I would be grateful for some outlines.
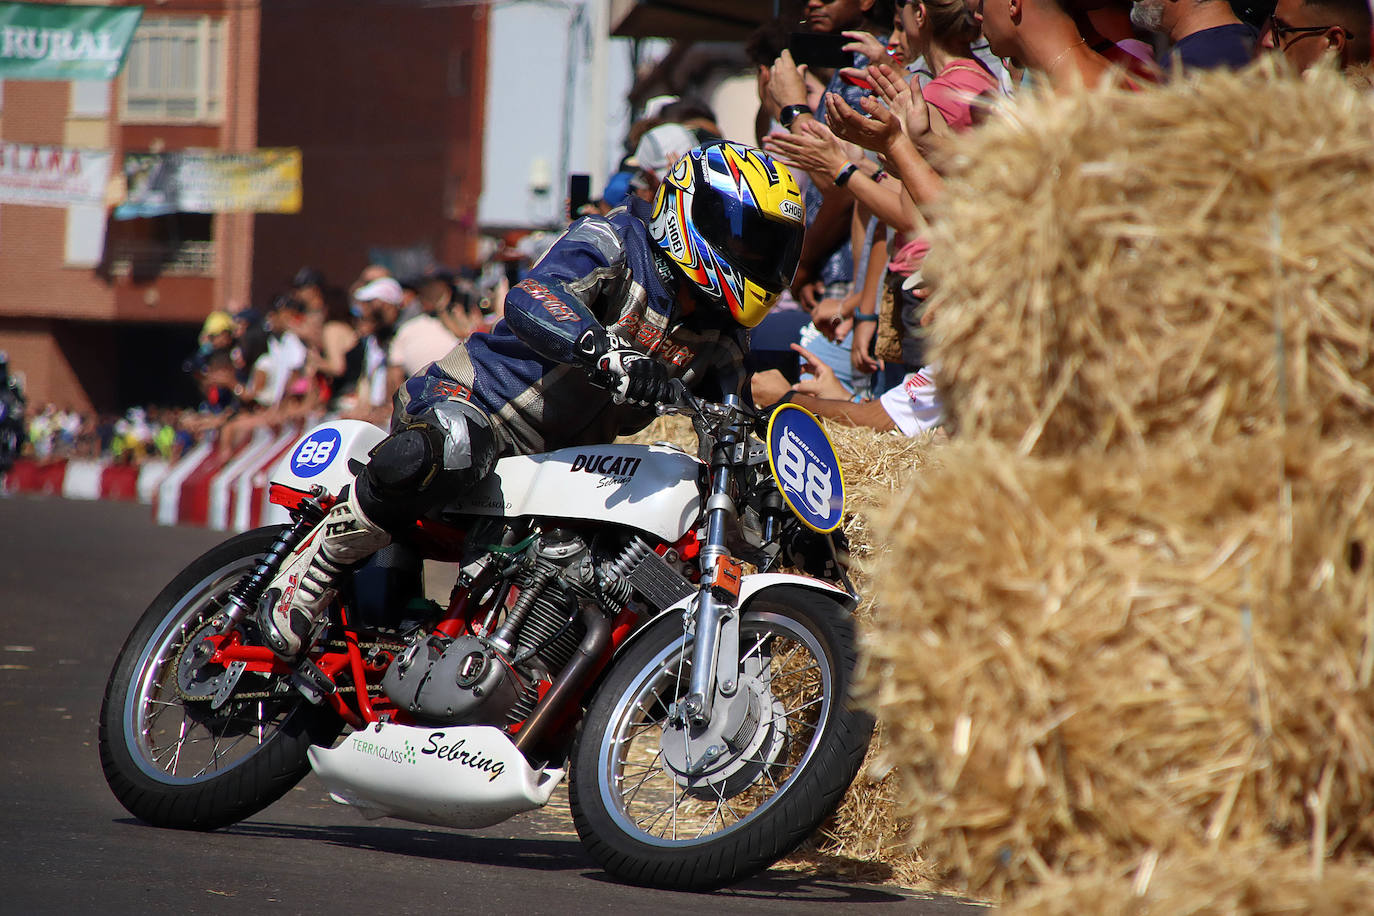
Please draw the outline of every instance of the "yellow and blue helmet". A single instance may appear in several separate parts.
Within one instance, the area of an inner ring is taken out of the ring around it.
[[[788,168],[757,149],[733,142],[717,142],[698,147],[677,161],[655,194],[649,228],[654,242],[706,296],[717,301],[740,325],[751,328],[760,323],[784,289],[790,285],[797,267],[805,228],[805,212],[799,187]]]

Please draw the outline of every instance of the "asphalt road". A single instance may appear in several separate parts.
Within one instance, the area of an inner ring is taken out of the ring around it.
[[[103,914],[301,913],[340,908],[347,912],[410,913],[834,913],[973,914],[984,910],[950,898],[934,898],[890,886],[859,885],[776,870],[712,896],[653,891],[615,884],[584,853],[562,810],[548,808],[484,830],[462,832],[385,820],[370,822],[329,800],[313,775],[257,817],[212,834],[153,829],[128,816],[105,786],[95,744],[100,701],[114,657],[147,603],[174,573],[226,535],[199,529],[158,527],[146,506],[0,496],[0,858],[0,912],[16,914],[99,912]]]

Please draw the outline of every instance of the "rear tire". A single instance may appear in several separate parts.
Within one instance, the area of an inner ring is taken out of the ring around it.
[[[863,761],[874,721],[849,701],[856,659],[853,619],[832,601],[807,589],[776,589],[751,601],[741,617],[740,636],[742,662],[739,698],[748,688],[754,698],[748,716],[730,718],[727,738],[692,737],[671,722],[670,710],[688,691],[692,641],[677,614],[656,621],[620,659],[592,701],[576,750],[568,793],[576,828],[591,855],[611,874],[630,883],[668,889],[703,891],[726,886],[764,869],[797,847],[836,809]]]
[[[214,711],[208,699],[189,698],[177,675],[180,662],[185,681],[187,641],[218,615],[230,590],[270,547],[281,528],[248,531],[210,550],[181,572],[153,601],[122,648],[108,682],[101,711],[98,742],[103,771],[113,793],[130,813],[155,826],[209,831],[242,820],[270,805],[293,787],[309,769],[306,752],[312,744],[330,744],[343,728],[334,713],[310,705],[299,692],[266,675],[245,673],[226,704]],[[196,696],[213,691],[214,679],[222,670],[197,669]],[[257,698],[238,699],[241,694],[258,694]]]

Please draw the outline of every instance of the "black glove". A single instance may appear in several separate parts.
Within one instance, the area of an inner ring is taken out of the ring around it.
[[[649,407],[674,399],[666,366],[657,359],[630,348],[612,347],[609,335],[601,328],[591,328],[577,340],[577,352],[591,365],[593,381],[612,391],[615,403],[630,403]]]

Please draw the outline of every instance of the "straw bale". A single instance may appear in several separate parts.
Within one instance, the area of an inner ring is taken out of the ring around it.
[[[1004,909],[1008,916],[1079,916],[1088,912],[1100,916],[1184,916],[1188,914],[1249,914],[1263,916],[1298,913],[1333,916],[1370,912],[1374,905],[1374,872],[1369,861],[1321,862],[1316,869],[1305,850],[1280,848],[1271,842],[1218,850],[1199,848],[1178,851],[1162,857],[1151,851],[1128,870],[1103,870],[1069,878],[1057,878]]]
[[[992,899],[1056,876],[1137,862],[1147,849],[1169,850],[1184,837],[1213,847],[1268,837],[1341,855],[1374,850],[1374,522],[1374,439],[1319,443],[1301,436],[1256,436],[1205,449],[1036,459],[989,441],[950,443],[874,526],[889,549],[877,558],[875,612],[864,632],[867,701],[886,729],[887,763],[901,782],[898,815],[911,817],[914,843],[959,889]]]
[[[917,436],[913,438],[835,423],[822,421],[843,469],[846,492],[846,521],[844,529],[850,543],[851,556],[859,562],[859,576],[866,576],[865,562],[878,548],[872,530],[872,520],[875,514],[886,509],[914,476],[931,463],[934,454],[945,440],[942,434]]]
[[[1134,448],[1179,439],[1190,447],[1285,424],[1321,435],[1374,421],[1374,105],[1331,71],[1301,81],[1261,65],[1239,73],[1217,72],[1138,93],[1115,89],[1069,97],[1042,96],[1008,105],[1001,116],[957,141],[925,272],[932,281],[932,346],[942,393],[961,437],[985,436],[1047,457],[1076,449]]]

